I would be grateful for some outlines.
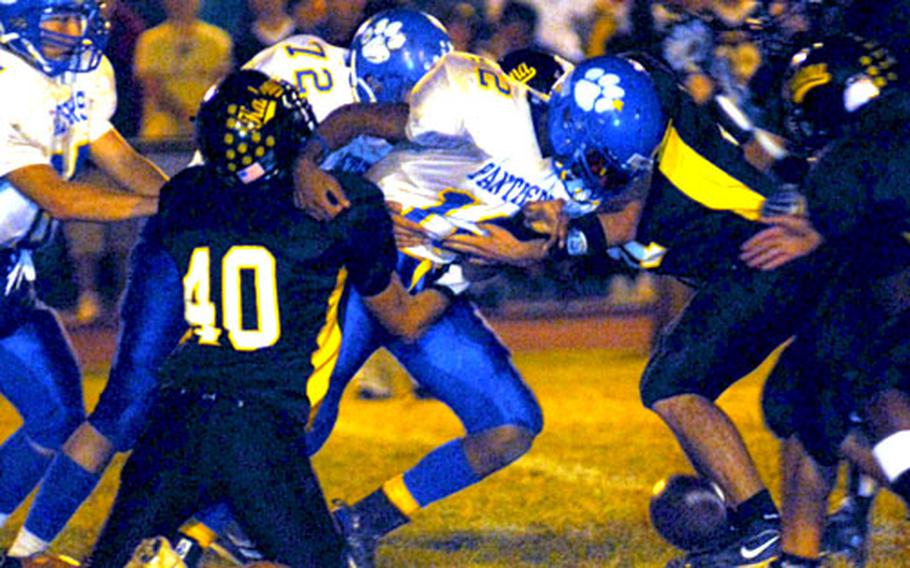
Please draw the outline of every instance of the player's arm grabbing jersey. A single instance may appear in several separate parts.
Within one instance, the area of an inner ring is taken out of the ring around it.
[[[232,396],[239,399],[258,398],[304,410],[309,401],[321,398],[340,350],[343,297],[348,285],[354,286],[367,301],[385,296],[392,282],[396,255],[390,221],[377,188],[358,177],[338,174],[353,205],[331,223],[322,224],[290,206],[290,188],[268,188],[269,196],[245,189],[231,191],[217,186],[203,166],[189,169],[174,178],[163,193],[159,217],[162,243],[175,260],[183,281],[185,319],[191,328],[183,343],[162,367],[163,384]]]
[[[351,71],[347,64],[348,50],[331,44],[314,35],[302,34],[293,36],[263,50],[242,67],[249,69],[256,69],[270,76],[284,80],[297,87],[307,98],[319,122],[338,108],[356,102]],[[391,147],[386,141],[374,137],[360,136],[328,156],[322,164],[324,169],[340,170],[355,173],[363,173],[374,163],[387,154]]]
[[[92,73],[66,73],[56,78],[50,78],[4,48],[0,49],[0,97],[6,97],[5,104],[0,104],[0,251],[16,249],[16,254],[7,254],[0,270],[6,279],[4,295],[9,293],[24,280],[33,281],[36,276],[27,250],[41,245],[51,233],[55,219],[116,220],[154,213],[156,200],[114,193],[97,186],[69,182],[85,161],[92,146],[102,144],[106,151],[117,146],[118,141],[126,145],[113,129],[109,121],[115,106],[113,70],[106,58]],[[156,191],[165,177],[148,164],[153,174],[161,174],[151,183],[147,183],[151,176],[143,176],[142,183],[133,187]]]
[[[664,111],[669,121],[657,154],[653,173],[634,241],[622,245],[622,253],[626,260],[642,268],[657,269],[666,273],[697,278],[706,271],[736,263],[741,243],[763,227],[756,222],[766,197],[777,190],[772,179],[748,163],[736,142],[725,134],[706,109],[697,105],[679,85],[673,73],[660,63],[643,54],[632,53],[625,56],[642,64],[649,72],[657,88]]]
[[[459,230],[479,234],[478,223],[501,220],[514,216],[525,203],[558,198],[569,199],[565,188],[539,147],[526,87],[506,76],[494,62],[469,54],[454,52],[445,56],[415,87],[410,96],[409,115],[404,129],[409,143],[399,146],[370,170],[368,177],[379,185],[388,200],[402,204],[405,217],[420,224],[437,239],[431,246],[409,247],[404,252],[413,258],[441,264],[451,262],[457,255],[440,246],[441,240]]]

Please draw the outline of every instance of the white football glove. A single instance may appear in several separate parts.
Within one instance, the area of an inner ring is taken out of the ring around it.
[[[463,267],[457,263],[450,263],[436,279],[431,284],[432,287],[441,288],[446,293],[452,296],[458,296],[467,290],[470,285],[470,281],[466,278]]]

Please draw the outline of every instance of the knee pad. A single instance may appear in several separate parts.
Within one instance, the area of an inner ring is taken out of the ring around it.
[[[536,436],[534,432],[520,426],[512,425],[507,425],[488,430],[472,437],[472,443],[477,451],[482,453],[490,471],[495,471],[501,469],[515,461],[529,451]]]
[[[505,430],[497,441],[497,450],[503,462],[503,466],[510,464],[525,454],[531,449],[533,442],[540,430],[532,431],[524,428],[513,426],[508,426],[500,430]]]

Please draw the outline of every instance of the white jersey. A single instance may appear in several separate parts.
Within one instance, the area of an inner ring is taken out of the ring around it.
[[[447,55],[412,91],[407,131],[410,143],[401,145],[368,172],[367,177],[379,185],[387,200],[401,203],[406,216],[422,225],[440,240],[458,230],[480,233],[476,223],[515,215],[525,203],[560,198],[566,200],[569,215],[578,215],[592,210],[593,206],[572,202],[550,159],[544,157],[538,144],[526,87],[508,78],[495,63],[470,54],[454,52]],[[455,259],[455,254],[435,246],[406,248],[406,254],[439,263],[448,263]]]
[[[97,69],[88,73],[65,73],[55,78],[49,77],[6,49],[0,47],[0,249],[21,245],[38,244],[49,231],[51,221],[39,207],[5,180],[5,176],[14,170],[33,165],[52,165],[65,180],[73,177],[88,154],[90,144],[112,129],[110,119],[115,109],[116,103],[113,69],[105,57]]]
[[[356,102],[351,71],[347,64],[348,50],[328,43],[316,36],[303,34],[290,37],[262,51],[245,64],[244,68],[262,71],[271,77],[281,79],[295,85],[307,98],[319,123],[336,108]],[[386,141],[369,137],[359,137],[350,144],[329,155],[323,165],[324,169],[339,169],[353,173],[363,173],[374,163],[387,154],[392,147]]]

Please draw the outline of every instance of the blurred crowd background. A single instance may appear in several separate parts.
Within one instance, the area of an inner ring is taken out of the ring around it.
[[[172,174],[187,162],[192,148],[192,116],[205,90],[229,70],[244,63],[263,48],[298,32],[315,34],[336,45],[347,47],[361,22],[379,11],[400,6],[415,7],[435,15],[447,27],[456,49],[496,58],[522,47],[540,47],[574,61],[608,52],[646,51],[666,61],[698,102],[720,93],[730,97],[756,121],[775,131],[779,114],[778,79],[794,48],[813,35],[853,31],[888,44],[901,57],[905,57],[910,36],[910,0],[469,0],[105,0],[112,31],[107,52],[115,70],[119,103],[114,122],[120,131]],[[48,302],[64,310],[68,324],[75,326],[114,322],[117,297],[123,285],[125,259],[138,231],[134,222],[107,226],[71,222],[39,259],[45,273],[55,273],[42,292]],[[511,271],[473,292],[481,305],[496,306],[509,299],[556,300],[593,297],[617,307],[647,306],[658,298],[654,277],[624,273],[619,264],[596,259],[586,262],[537,268],[533,273]]]

